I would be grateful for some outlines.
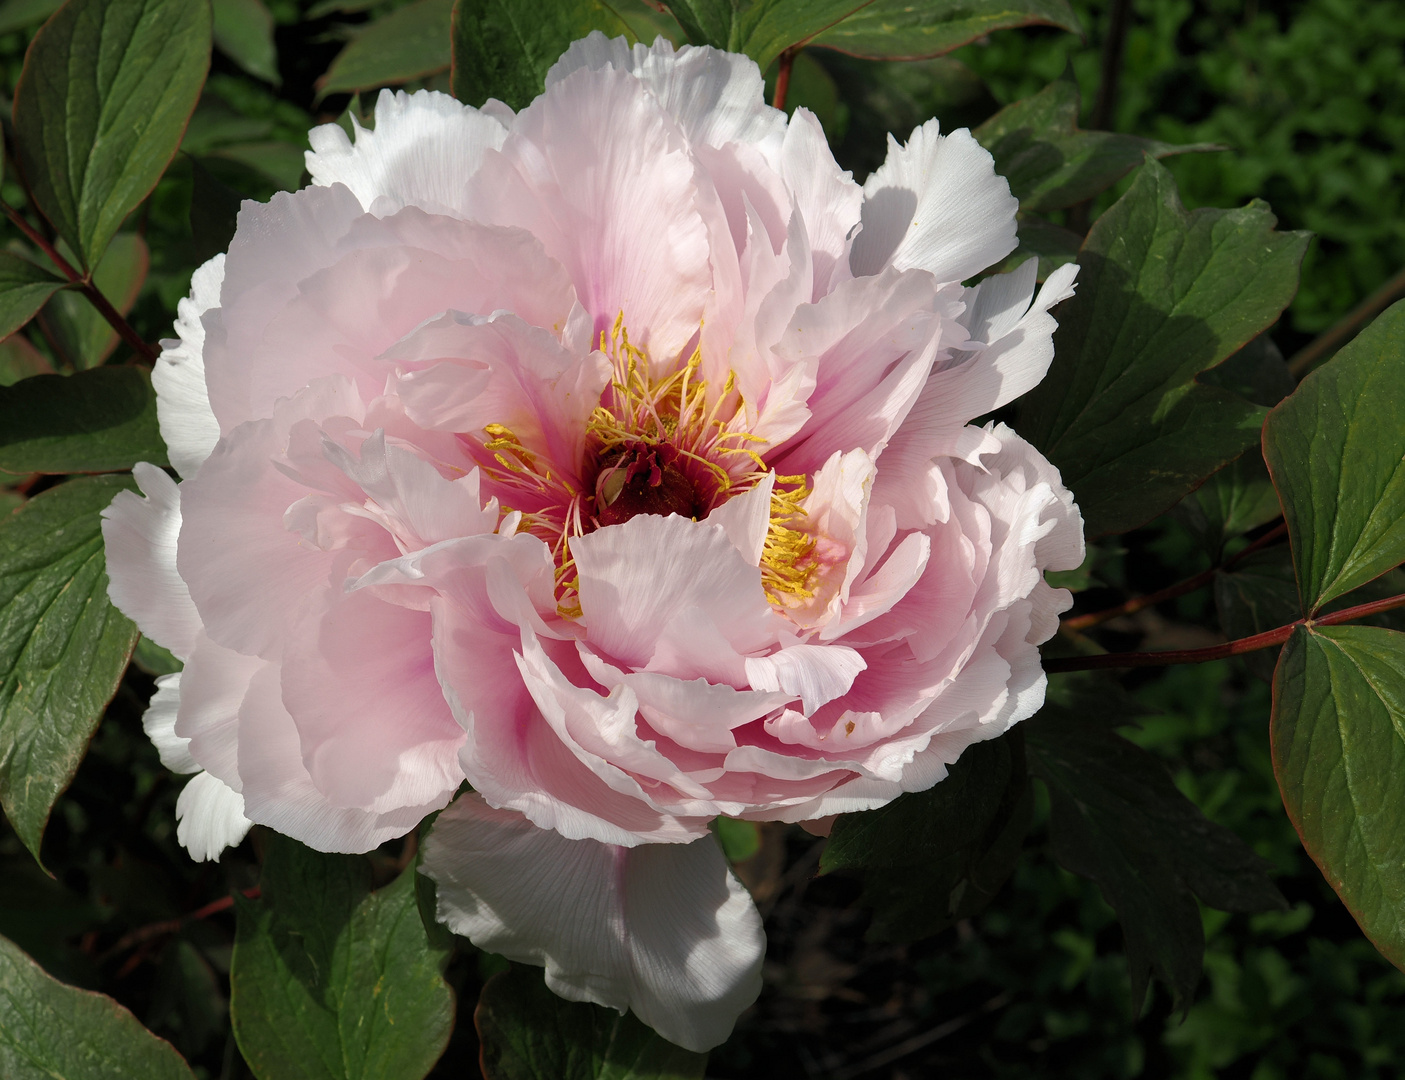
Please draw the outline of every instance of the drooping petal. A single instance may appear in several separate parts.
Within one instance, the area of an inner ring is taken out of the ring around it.
[[[365,210],[383,217],[407,206],[468,219],[474,215],[465,197],[465,179],[477,171],[486,150],[499,148],[506,136],[506,107],[497,102],[491,113],[461,104],[447,94],[423,90],[410,94],[383,89],[376,102],[374,129],[363,128],[352,115],[356,138],[354,145],[339,124],[325,124],[308,133],[312,149],[304,153],[308,172],[316,185],[346,184]]]
[[[738,1016],[760,993],[764,936],[758,912],[710,837],[688,844],[653,844],[627,849],[587,840],[571,840],[537,828],[520,815],[488,807],[476,794],[464,795],[439,817],[427,840],[423,871],[436,881],[439,919],[484,949],[545,968],[547,985],[562,997],[630,1011],[669,1040],[694,1051],[705,1051],[727,1039]]]
[[[202,319],[206,312],[219,306],[225,266],[225,254],[220,252],[193,273],[190,296],[178,301],[175,327],[179,340],[162,340],[163,349],[152,370],[152,381],[157,397],[158,424],[172,465],[183,478],[192,477],[218,441],[220,429],[210,405],[206,384],[204,357],[205,330]]]
[[[856,277],[876,274],[888,266],[929,270],[939,282],[959,282],[1000,261],[1017,245],[1015,217],[1018,207],[1005,178],[995,173],[993,158],[964,128],[943,136],[936,118],[916,128],[904,146],[890,135],[887,159],[864,183],[863,231],[855,238],[849,261]]]
[[[157,688],[143,716],[143,730],[157,750],[163,765],[175,773],[188,773],[198,771],[201,767],[189,753],[189,740],[176,735],[175,728],[181,696],[180,692],[181,672],[157,676],[156,683]]]
[[[109,575],[108,595],[116,607],[139,625],[144,634],[182,659],[189,657],[202,624],[186,584],[177,571],[177,543],[182,523],[180,490],[165,472],[145,462],[134,465],[133,475],[146,498],[129,491],[119,492],[100,515]]]
[[[176,805],[177,839],[196,861],[216,861],[224,850],[241,843],[252,824],[243,814],[243,797],[208,772],[201,771],[195,774],[182,790]]]

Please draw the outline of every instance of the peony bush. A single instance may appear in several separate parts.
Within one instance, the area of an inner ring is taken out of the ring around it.
[[[796,825],[825,843],[818,869],[859,877],[875,936],[918,939],[977,913],[1014,869],[1033,818],[1032,776],[1048,791],[1050,849],[1065,867],[1096,880],[1124,923],[1134,1003],[1154,972],[1185,1005],[1205,946],[1196,901],[1239,912],[1284,906],[1261,858],[1190,804],[1153,760],[1111,729],[1134,715],[1113,684],[1067,673],[1225,658],[1280,645],[1271,740],[1288,814],[1372,940],[1397,959],[1395,800],[1352,819],[1374,862],[1318,822],[1342,798],[1340,761],[1376,738],[1375,761],[1395,760],[1397,631],[1337,625],[1401,606],[1374,583],[1399,565],[1394,311],[1302,387],[1262,334],[1292,297],[1306,236],[1276,231],[1266,206],[1185,212],[1159,158],[1187,148],[1076,129],[1077,91],[1063,82],[969,130],[921,122],[862,183],[838,164],[817,114],[785,100],[805,42],[883,56],[860,4],[835,15],[795,9],[719,32],[689,4],[667,4],[686,45],[598,13],[568,31],[542,12],[549,66],[468,0],[455,5],[451,93],[381,89],[372,116],[312,128],[303,186],[246,202],[176,308],[175,337],[152,348],[107,296],[108,250],[144,259],[145,240],[119,230],[174,155],[204,74],[190,58],[222,33],[197,0],[70,0],[35,37],[16,93],[15,134],[26,213],[7,210],[22,239],[0,261],[0,316],[20,327],[44,304],[41,340],[62,358],[64,302],[90,301],[108,352],[124,341],[134,363],[36,375],[0,392],[0,468],[30,474],[0,535],[1,799],[31,852],[141,634],[155,688],[141,724],[167,770],[190,777],[162,819],[194,861],[254,850],[260,883],[191,917],[237,908],[230,1024],[254,1075],[427,1075],[449,1037],[454,1002],[443,972],[455,947],[516,968],[488,982],[475,1015],[488,1080],[520,1075],[531,1045],[570,1055],[595,1023],[697,1072],[761,994],[767,937],[737,836],[779,841]],[[1112,548],[1084,542],[1130,531],[1173,508],[1219,569],[1060,621]],[[1226,638],[1197,649],[1114,653],[1087,632],[1193,590],[1214,578]],[[1242,558],[1292,557],[1299,603],[1274,624],[1251,584],[1241,613],[1222,586]],[[186,1067],[116,1012],[136,1069]],[[36,994],[71,995],[0,938],[0,956]],[[1129,190],[1080,237],[1091,199],[1139,164]],[[94,84],[55,77],[92,57],[119,56]],[[92,113],[102,120],[81,170],[66,159]],[[192,223],[211,196],[199,161],[191,166]],[[1364,716],[1389,720],[1369,735],[1340,735]],[[352,1031],[374,1068],[346,1065]],[[48,363],[24,336],[14,356]]]

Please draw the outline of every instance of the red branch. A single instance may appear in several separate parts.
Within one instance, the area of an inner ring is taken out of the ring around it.
[[[1151,652],[1113,653],[1082,657],[1055,658],[1043,662],[1044,670],[1049,673],[1116,668],[1130,668],[1208,662],[1279,645],[1286,641],[1298,626],[1325,626],[1336,625],[1405,606],[1405,593],[1396,596],[1355,606],[1314,619],[1304,619],[1255,635],[1200,649]]]
[[[772,104],[775,109],[784,110],[793,65],[796,54],[796,49],[786,49],[780,55],[778,61],[778,69]]]
[[[1158,591],[1130,599],[1111,608],[1062,620],[1062,628],[1075,631],[1079,631],[1123,615],[1129,615],[1153,605],[1194,591],[1210,583],[1218,571],[1227,570],[1244,558],[1273,542],[1286,533],[1286,521],[1280,524],[1237,553],[1220,565]]]
[[[90,276],[83,275],[66,260],[54,246],[13,208],[6,204],[0,203],[6,215],[54,264],[59,270],[93,305],[98,312],[130,347],[148,364],[154,364],[158,355],[155,349],[139,336],[91,280]]]
[[[146,925],[126,934],[101,956],[96,959],[101,962],[134,947],[165,935],[177,933],[189,922],[201,920],[226,911],[233,906],[234,896],[230,894],[215,900],[183,916]],[[249,899],[258,899],[262,893],[259,887],[242,890],[242,895]]]

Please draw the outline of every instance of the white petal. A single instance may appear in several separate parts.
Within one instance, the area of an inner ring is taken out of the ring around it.
[[[765,941],[760,917],[744,888],[733,878],[714,840],[708,837],[690,844],[655,844],[626,849],[587,840],[570,840],[533,826],[517,813],[490,809],[476,794],[468,794],[441,814],[426,842],[424,870],[438,885],[438,918],[476,944],[520,962],[544,965],[547,985],[560,996],[632,1012],[667,1039],[691,1050],[705,1051],[727,1039],[739,1014],[759,995]]]
[[[608,39],[598,30],[573,43],[547,74],[545,85],[548,90],[578,69],[600,70],[608,66],[637,76],[679,124],[691,142],[719,146],[732,142],[775,144],[783,137],[785,114],[766,105],[762,76],[754,61],[745,56],[708,47],[685,46],[677,51],[670,42],[659,36],[651,47],[640,43],[631,48],[623,38]]]
[[[759,565],[770,523],[771,500],[775,479],[774,471],[766,474],[762,481],[746,492],[731,499],[711,511],[705,519],[709,523],[722,526],[742,556],[750,565]]]
[[[224,849],[241,843],[252,824],[243,814],[243,797],[209,773],[201,771],[191,778],[179,796],[176,809],[178,840],[196,861],[217,860]]]
[[[159,428],[173,466],[183,478],[192,477],[218,441],[220,430],[210,406],[206,386],[203,353],[205,334],[201,316],[219,305],[225,265],[225,255],[221,252],[193,272],[190,298],[179,300],[175,327],[179,341],[162,341],[163,350],[152,371],[152,382],[156,393]]]
[[[805,714],[812,714],[826,703],[848,692],[858,674],[868,666],[855,650],[845,646],[793,645],[765,657],[750,657],[745,661],[748,678],[755,689],[766,691],[782,691],[801,698]]]
[[[458,102],[447,94],[422,90],[411,94],[382,90],[375,106],[375,129],[366,129],[357,124],[354,146],[340,126],[331,123],[313,129],[308,136],[313,149],[304,154],[309,174],[316,185],[345,184],[356,196],[363,208],[382,217],[408,206],[464,218],[472,217],[464,181],[477,170],[486,151],[500,148],[508,130],[499,118]]]
[[[1017,246],[1015,217],[1019,203],[1010,193],[1008,182],[994,172],[993,157],[963,128],[943,137],[937,120],[933,119],[914,130],[906,145],[900,145],[890,134],[887,161],[864,183],[863,230],[854,240],[850,262],[855,276],[873,275],[890,265],[902,269],[913,267],[929,270],[941,282],[962,281],[1000,260]]]
[[[847,258],[851,237],[860,219],[863,191],[852,179],[852,173],[839,169],[818,119],[804,107],[796,109],[787,128],[781,159],[781,172],[795,200],[796,209],[802,214],[814,258],[814,286],[816,296],[825,294],[836,284],[835,273],[848,277]]]
[[[112,604],[138,624],[144,634],[183,660],[190,655],[202,624],[187,587],[176,569],[176,550],[182,522],[179,488],[164,471],[147,463],[137,463],[132,472],[146,498],[129,491],[119,492],[101,514],[109,580],[108,591]]]
[[[190,754],[189,740],[175,734],[175,727],[180,699],[181,672],[156,677],[156,690],[143,717],[143,727],[146,734],[156,748],[165,767],[176,773],[190,773],[200,770],[200,766]]]

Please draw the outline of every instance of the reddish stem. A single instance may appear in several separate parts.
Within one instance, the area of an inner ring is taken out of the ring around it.
[[[1111,608],[1062,620],[1062,627],[1069,630],[1080,631],[1123,615],[1129,615],[1153,605],[1194,591],[1211,582],[1217,572],[1228,569],[1244,558],[1273,542],[1286,533],[1286,521],[1280,524],[1218,566],[1160,590],[1143,596],[1135,597]]]
[[[201,920],[230,909],[234,902],[234,896],[230,894],[215,900],[181,917],[150,924],[139,928],[122,937],[97,960],[101,962],[137,945],[141,945],[163,935],[178,933],[186,923]],[[262,893],[258,887],[242,890],[242,895],[249,899],[257,899]]]
[[[1279,645],[1286,641],[1298,626],[1325,626],[1336,625],[1405,606],[1405,593],[1396,596],[1355,606],[1315,619],[1304,619],[1252,636],[1201,649],[1101,654],[1096,656],[1057,658],[1045,661],[1043,667],[1049,673],[1116,668],[1127,668],[1208,662]]]
[[[104,319],[137,354],[149,364],[154,364],[158,354],[130,325],[88,277],[82,274],[68,262],[54,246],[13,208],[6,204],[0,203],[6,215],[54,264],[73,286],[85,296]]]
[[[792,49],[787,49],[780,54],[778,62],[778,69],[772,104],[775,109],[784,110],[793,64],[797,52]]]

